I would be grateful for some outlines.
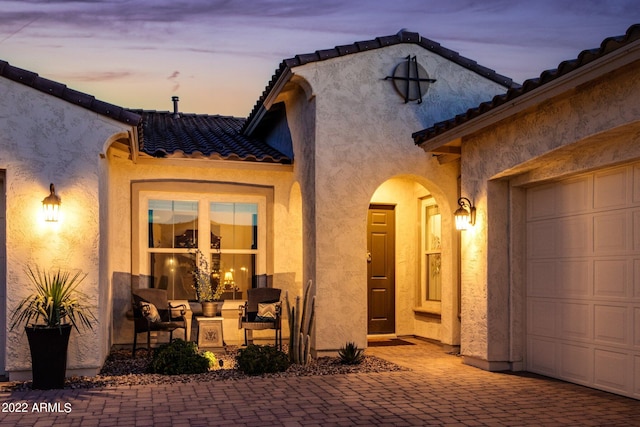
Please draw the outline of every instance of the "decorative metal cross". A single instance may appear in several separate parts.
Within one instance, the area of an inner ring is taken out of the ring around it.
[[[428,76],[425,70],[418,64],[416,56],[406,56],[406,62],[397,65],[392,76],[387,76],[384,80],[392,79],[396,89],[404,99],[405,104],[410,101],[417,100],[418,104],[422,103],[422,97],[427,89],[426,84],[437,82],[436,79],[426,78],[420,78],[421,73]],[[398,83],[403,82],[405,83],[402,85]],[[413,92],[411,83],[413,83]]]

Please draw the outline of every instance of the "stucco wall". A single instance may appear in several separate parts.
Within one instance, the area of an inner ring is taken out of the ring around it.
[[[100,233],[100,209],[106,198],[101,192],[101,183],[105,182],[105,169],[99,155],[108,139],[115,134],[126,130],[126,126],[20,84],[0,78],[0,169],[6,169],[7,195],[7,326],[10,312],[31,290],[24,270],[27,265],[45,268],[78,269],[88,274],[79,289],[88,296],[88,302],[100,322],[92,329],[71,333],[68,358],[68,371],[82,373],[96,373],[106,356],[104,343],[109,341],[109,319],[105,317],[100,296],[104,287],[109,285],[101,280],[100,271],[106,271],[106,259],[101,259],[100,251],[106,244]],[[27,341],[22,327],[8,333],[6,366],[13,378],[29,377],[31,366]],[[46,224],[41,217],[42,199],[48,195],[50,182],[55,183],[56,191],[62,200],[60,222]]]
[[[299,98],[297,108],[286,112],[291,124],[296,120],[311,121],[306,114],[314,114],[315,127],[307,130],[313,137],[293,133],[294,140],[301,137],[313,140],[314,174],[301,184],[303,189],[313,188],[315,194],[313,219],[316,239],[315,245],[305,246],[306,253],[315,258],[315,268],[311,273],[317,287],[316,351],[331,353],[349,341],[365,347],[367,330],[366,259],[366,224],[367,210],[373,194],[380,184],[395,176],[410,176],[434,195],[445,213],[444,225],[452,230],[451,214],[456,203],[458,167],[456,163],[440,166],[436,160],[414,145],[411,139],[411,132],[461,112],[498,93],[504,92],[504,88],[414,45],[397,45],[386,48],[304,65],[293,70],[296,78],[304,79],[311,93]],[[422,104],[404,102],[396,92],[391,82],[383,80],[409,55],[416,55],[419,62],[437,82],[429,89]],[[454,251],[454,240],[448,234],[449,251]],[[305,103],[313,103],[314,109],[304,109]],[[455,336],[455,331],[448,331],[449,336]]]
[[[522,228],[513,228],[524,223],[524,186],[592,169],[640,158],[640,108],[637,101],[640,93],[640,63],[635,63],[590,82],[475,134],[463,140],[461,170],[462,194],[474,201],[478,210],[477,226],[463,233],[462,257],[462,353],[470,359],[493,362],[496,368],[505,367],[498,362],[521,362],[524,352],[522,340],[525,332],[523,319],[524,281],[524,249]],[[512,225],[510,233],[505,227],[510,220]]]

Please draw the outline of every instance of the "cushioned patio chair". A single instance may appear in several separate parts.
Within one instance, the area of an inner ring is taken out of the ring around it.
[[[170,341],[173,341],[173,331],[177,329],[185,329],[185,337],[188,335],[186,330],[188,323],[186,318],[187,308],[184,304],[174,305],[170,304],[167,297],[167,291],[163,289],[149,288],[132,290],[132,302],[134,326],[134,336],[132,356],[135,356],[137,341],[137,335],[140,333],[147,333],[147,348],[150,352],[150,339],[152,331],[168,331],[170,336]]]
[[[275,344],[278,348],[282,349],[281,312],[281,300],[280,302],[281,289],[273,288],[254,288],[247,291],[247,302],[239,307],[239,329],[244,329],[245,345],[249,344],[247,335],[248,331],[251,333],[251,343],[253,340],[253,330],[266,330],[271,329],[275,330]]]

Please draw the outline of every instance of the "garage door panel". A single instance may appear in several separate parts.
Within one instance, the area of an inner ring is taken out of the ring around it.
[[[579,216],[560,219],[555,230],[555,244],[556,254],[563,256],[581,256],[590,255],[592,250],[591,242],[592,234],[591,217],[587,215],[581,215]]]
[[[639,399],[640,397],[640,355],[636,355],[634,358],[634,393]]]
[[[556,216],[572,215],[587,212],[591,207],[592,201],[591,194],[592,180],[590,176],[587,176],[564,181],[553,187],[556,189]]]
[[[555,337],[557,329],[557,303],[548,300],[534,299],[530,299],[528,303],[527,312],[527,325],[529,333],[535,335],[547,337]]]
[[[530,224],[528,228],[528,233],[531,237],[528,241],[528,253],[530,254],[530,258],[534,259],[542,257],[554,257],[556,252],[556,243],[555,239],[556,229],[556,224],[551,221],[543,221],[532,224]]]
[[[594,322],[595,326],[594,333],[594,341],[606,344],[617,344],[622,345],[629,344],[628,339],[628,313],[627,308],[623,306],[605,305],[594,305]]]
[[[640,348],[640,307],[635,307],[634,309],[633,322],[632,326],[633,330],[633,345],[636,347]]]
[[[633,235],[633,231],[631,227],[631,219],[628,212],[623,211],[607,214],[594,215],[594,238],[593,247],[596,255],[604,255],[614,253],[623,253],[631,248],[631,239]]]
[[[557,376],[558,372],[557,365],[557,345],[555,341],[540,338],[530,337],[527,341],[528,355],[527,353],[529,364],[532,371],[541,374],[551,376]]]
[[[628,354],[624,352],[620,352],[601,349],[596,349],[594,355],[594,383],[599,386],[606,389],[623,393],[631,391],[630,382],[627,378],[630,378],[629,372],[632,372],[628,363],[630,359]]]
[[[557,261],[556,275],[560,297],[571,298],[586,298],[592,295],[591,262],[583,259],[584,260],[563,260]]]
[[[639,204],[640,202],[640,164],[639,164],[632,166],[633,180],[633,203]]]
[[[631,177],[631,169],[627,167],[596,173],[594,179],[594,209],[610,209],[624,207],[630,202],[631,186],[630,175]]]
[[[605,169],[544,186],[538,193],[535,187],[527,190],[528,209],[533,200],[528,195],[535,192],[538,201],[547,200],[553,206],[528,210],[527,228],[526,367],[530,371],[640,399],[640,162],[633,165]]]
[[[565,303],[561,305],[561,312],[560,316],[561,320],[560,333],[560,337],[565,337],[582,340],[591,340],[593,337],[593,324],[592,307],[590,304],[578,303]]]
[[[632,211],[632,221],[633,233],[632,231],[633,239],[633,248],[636,252],[640,250],[640,210]]]
[[[530,202],[527,206],[527,218],[539,220],[548,217],[552,217],[556,215],[556,208],[555,204],[556,196],[556,187],[553,185],[545,185],[534,188],[529,191],[529,196]]]
[[[625,257],[620,259],[598,259],[594,260],[594,295],[598,297],[614,297],[623,298],[630,297],[630,286],[629,282],[630,276],[628,270],[630,269],[629,262]]]
[[[556,262],[552,260],[553,261],[537,261],[529,262],[527,270],[528,277],[527,286],[528,286],[527,293],[531,296],[543,296],[547,297],[555,295],[558,288],[556,281]],[[638,271],[640,274],[640,261],[638,264]]]
[[[562,377],[581,383],[588,383],[593,382],[593,349],[589,346],[569,344],[565,343],[560,346],[561,352],[561,369],[560,373]]]

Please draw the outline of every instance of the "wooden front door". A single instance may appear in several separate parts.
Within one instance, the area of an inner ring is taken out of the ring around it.
[[[368,247],[368,334],[387,334],[395,332],[395,215],[394,206],[382,205],[371,205],[368,214],[368,229],[367,233]]]

